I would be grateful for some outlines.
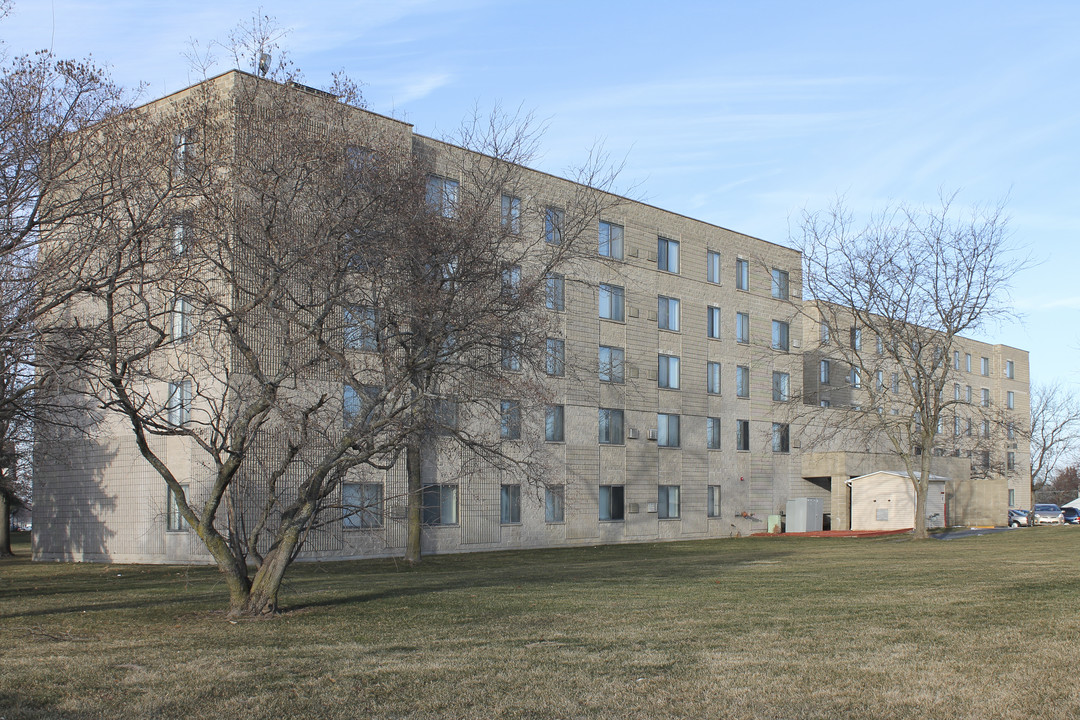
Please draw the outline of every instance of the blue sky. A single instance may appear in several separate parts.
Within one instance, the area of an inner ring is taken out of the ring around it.
[[[331,72],[342,69],[361,83],[370,109],[412,122],[422,135],[450,134],[476,106],[532,109],[548,125],[536,167],[556,174],[581,161],[596,140],[627,163],[619,182],[637,199],[784,245],[803,208],[825,208],[840,194],[855,211],[869,211],[890,202],[935,203],[941,191],[957,191],[963,204],[993,203],[1007,197],[1013,237],[1039,263],[1014,279],[1013,300],[1022,320],[988,330],[984,338],[1030,350],[1033,382],[1059,380],[1080,387],[1080,243],[1080,137],[1080,3],[1072,2],[847,2],[505,2],[478,0],[423,0],[296,3],[272,0],[261,7],[291,32],[283,43],[310,85],[328,85]],[[198,81],[182,55],[191,39],[220,40],[259,6],[232,2],[17,0],[13,15],[0,24],[0,35],[15,53],[51,46],[60,56],[94,56],[128,86],[145,81],[147,100]]]

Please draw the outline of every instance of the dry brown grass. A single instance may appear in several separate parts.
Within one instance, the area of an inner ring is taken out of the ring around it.
[[[285,615],[270,621],[229,623],[219,611],[226,593],[209,568],[34,564],[21,560],[0,564],[0,718],[282,718],[492,718],[942,718],[1025,717],[1034,706],[1044,718],[1080,716],[1076,676],[1080,658],[1080,528],[1047,528],[944,541],[801,539],[764,538],[430,558],[415,571],[385,561],[296,566],[288,583]]]

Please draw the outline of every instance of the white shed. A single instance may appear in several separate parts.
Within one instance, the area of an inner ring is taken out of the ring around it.
[[[1080,498],[1074,500],[1059,506],[1063,508],[1069,507],[1080,509]]]
[[[850,479],[851,495],[851,530],[896,530],[914,527],[915,507],[915,491],[907,474],[888,471],[878,471]],[[931,475],[926,502],[926,520],[928,528],[944,527],[946,523],[945,510],[945,485],[948,478]]]

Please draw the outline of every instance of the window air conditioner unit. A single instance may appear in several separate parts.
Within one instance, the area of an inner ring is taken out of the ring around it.
[[[627,506],[627,512],[631,514],[636,514],[640,512],[640,505],[637,503],[628,503]]]
[[[657,429],[649,429],[647,432],[647,436],[649,440],[658,440],[658,433]]]
[[[653,502],[649,502],[647,505],[647,513],[657,513],[657,503]]]
[[[627,431],[627,435],[629,439],[639,439],[639,431],[634,428],[629,428]]]

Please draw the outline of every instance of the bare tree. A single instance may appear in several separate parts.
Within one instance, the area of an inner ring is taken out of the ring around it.
[[[1080,440],[1080,397],[1059,383],[1046,385],[1036,385],[1031,392],[1031,413],[1029,435],[1031,451],[1031,498],[1034,503],[1036,494],[1048,486],[1055,478],[1060,468],[1073,462]]]
[[[344,77],[329,92],[234,72],[196,87],[185,96],[150,106],[96,129],[102,163],[96,182],[112,200],[93,222],[68,224],[68,242],[96,249],[84,293],[58,324],[91,335],[96,353],[83,364],[82,386],[110,416],[130,426],[139,452],[169,488],[169,522],[187,522],[225,575],[232,614],[275,612],[281,582],[290,564],[327,523],[341,524],[342,512],[368,513],[342,499],[342,484],[355,468],[419,464],[420,454],[452,442],[495,468],[530,468],[535,458],[527,443],[514,443],[526,408],[541,404],[552,315],[544,306],[553,270],[571,259],[576,237],[593,225],[607,196],[583,184],[555,199],[557,216],[524,202],[521,181],[533,138],[522,124],[497,120],[456,147],[415,138],[396,123],[357,111],[360,95]],[[410,484],[410,511],[420,528],[422,492]]]
[[[828,211],[804,213],[797,242],[804,255],[805,312],[819,329],[820,355],[835,362],[843,391],[825,403],[823,398],[807,397],[807,407],[832,406],[811,422],[829,428],[826,444],[841,441],[891,454],[902,464],[915,491],[915,537],[926,537],[926,498],[935,455],[971,456],[974,473],[990,470],[989,436],[1002,420],[998,409],[975,403],[959,393],[957,352],[961,333],[973,333],[1010,313],[1007,293],[1009,280],[1025,262],[1009,254],[1007,224],[1001,207],[977,208],[963,214],[954,207],[952,197],[945,197],[939,207],[925,210],[902,206],[886,208],[859,226],[841,201]]]
[[[67,302],[81,287],[77,270],[86,259],[81,247],[43,258],[38,250],[57,230],[102,202],[93,184],[85,182],[92,150],[84,131],[121,111],[125,95],[102,70],[89,63],[59,59],[47,52],[12,59],[0,72],[0,443],[3,467],[10,479],[17,463],[16,452],[29,446],[26,440],[31,427],[69,421],[50,400],[56,390],[49,385],[59,376],[40,366],[42,347],[52,345],[65,351],[50,353],[53,364],[79,360],[73,338],[40,331],[39,320]],[[9,554],[9,516],[13,505],[26,501],[13,480],[3,478],[0,482],[0,555]],[[0,9],[5,14],[10,5],[4,3]],[[73,201],[76,185],[80,199]]]

